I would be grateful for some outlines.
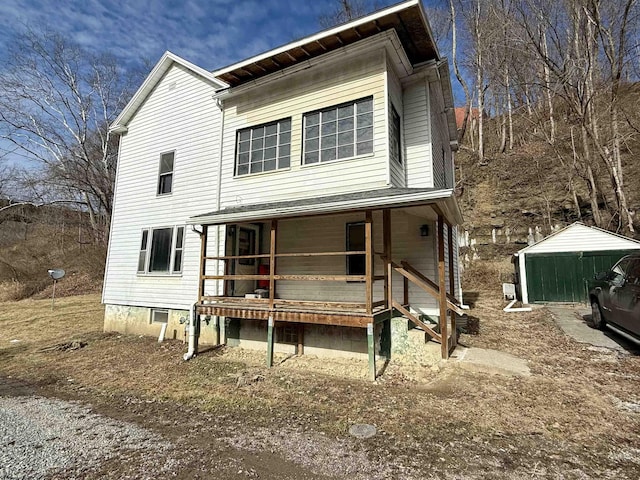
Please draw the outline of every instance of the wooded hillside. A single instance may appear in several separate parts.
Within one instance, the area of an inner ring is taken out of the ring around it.
[[[452,58],[457,80],[464,91],[467,120],[459,131],[463,149],[458,156],[460,188],[465,209],[474,213],[466,218],[482,219],[486,213],[501,216],[515,228],[537,226],[547,234],[556,226],[578,220],[632,236],[637,233],[638,188],[640,182],[637,157],[640,128],[640,86],[637,82],[639,62],[638,50],[640,12],[636,0],[564,0],[449,0]],[[485,225],[502,228],[503,223],[489,218]],[[474,111],[483,113],[469,116]]]

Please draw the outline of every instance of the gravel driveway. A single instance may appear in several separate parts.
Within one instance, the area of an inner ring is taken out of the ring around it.
[[[117,421],[91,412],[91,408],[78,403],[32,396],[19,397],[0,397],[0,444],[2,452],[0,459],[0,479],[43,479],[53,474],[64,472],[64,478],[84,478],[86,473],[99,466],[102,461],[141,451],[160,460],[170,445],[156,434],[134,425]]]

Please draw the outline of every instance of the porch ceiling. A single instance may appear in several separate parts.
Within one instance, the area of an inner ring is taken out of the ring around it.
[[[244,222],[260,221],[270,219],[293,217],[299,217],[356,211],[406,207],[415,207],[435,204],[442,210],[449,221],[454,224],[462,223],[462,218],[453,190],[394,188],[383,189],[286,201],[228,207],[220,210],[190,217],[186,223],[194,225],[215,225]]]

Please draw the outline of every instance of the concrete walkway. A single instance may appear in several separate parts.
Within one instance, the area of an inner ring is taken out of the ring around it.
[[[591,313],[590,309],[585,306],[565,305],[547,305],[547,308],[551,313],[557,325],[562,329],[564,333],[580,343],[586,343],[598,347],[602,347],[622,351],[629,349],[627,342],[610,331],[603,331],[593,328],[588,325],[587,321],[590,317]]]
[[[451,360],[457,361],[463,368],[488,373],[505,375],[510,376],[530,376],[531,374],[526,360],[504,352],[500,351],[475,347],[465,348],[467,347],[458,346],[452,355]]]

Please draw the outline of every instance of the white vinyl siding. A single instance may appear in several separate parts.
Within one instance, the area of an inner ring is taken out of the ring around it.
[[[343,55],[330,62],[311,62],[307,69],[272,81],[263,88],[253,88],[224,100],[225,117],[222,150],[219,145],[221,114],[212,96],[216,88],[179,65],[170,68],[128,124],[128,133],[122,136],[108,258],[103,297],[103,303],[187,311],[198,296],[200,259],[200,237],[193,229],[185,228],[182,248],[176,246],[174,262],[181,258],[182,275],[139,275],[138,266],[141,258],[148,258],[152,229],[184,224],[189,217],[216,210],[218,175],[220,170],[221,208],[378,189],[390,186],[423,188],[433,186],[431,159],[431,132],[428,89],[425,79],[408,84],[404,93],[395,75],[386,70],[385,56],[381,49]],[[361,157],[303,166],[303,119],[305,114],[369,97],[373,98],[373,152]],[[237,131],[272,123],[291,117],[290,167],[248,175],[236,175]],[[345,250],[345,223],[363,221],[363,214],[281,220],[279,230],[278,251]],[[419,228],[426,219],[394,210],[392,223],[394,260],[405,259],[435,281],[435,236],[420,237]],[[320,291],[314,282],[278,282],[278,293],[282,298],[345,301],[364,300],[364,283],[326,282]],[[343,256],[318,259],[278,259],[278,270],[307,273],[311,265],[320,271],[346,273],[346,262]],[[403,165],[389,159],[389,112],[392,104],[402,119]],[[178,152],[172,169],[171,195],[157,195],[160,154],[173,151]],[[209,256],[224,255],[227,237],[224,227],[210,227],[207,247]],[[411,306],[435,309],[435,300],[411,284]],[[376,213],[374,231],[377,252],[382,248],[381,215]],[[220,281],[206,281],[205,294],[221,294]],[[222,262],[210,261],[207,270],[208,275],[222,274]],[[402,280],[393,278],[396,298],[402,297]],[[376,299],[382,299],[382,282],[376,282]],[[146,248],[142,249],[142,229],[148,229]],[[375,261],[377,274],[383,274],[380,259]]]
[[[387,87],[389,98],[389,111],[395,110],[400,118],[400,148],[401,146],[400,156],[403,162],[397,162],[392,159],[391,152],[389,163],[391,184],[396,187],[405,187],[406,183],[404,162],[405,158],[403,131],[403,96],[402,87],[392,65],[388,62],[387,67]],[[391,122],[389,122],[389,134],[391,137]]]
[[[431,144],[432,156],[434,187],[439,188],[451,188],[453,185],[453,175],[451,165],[451,157],[450,148],[448,142],[448,128],[447,121],[444,111],[444,102],[441,90],[439,86],[436,82],[432,82],[429,86],[430,109],[431,125]]]
[[[384,59],[381,51],[374,51],[353,57],[345,56],[330,63],[314,65],[305,70],[271,83],[268,88],[251,90],[247,93],[225,100],[225,134],[223,147],[221,188],[222,192],[222,207],[310,197],[387,187],[387,154],[386,149],[387,121],[385,117]],[[352,102],[365,97],[373,97],[373,154],[361,158],[308,165],[302,165],[303,114],[348,102]],[[272,122],[285,117],[291,117],[292,123],[291,148],[291,169],[241,177],[234,176],[235,132],[249,126]]]
[[[278,227],[277,252],[295,253],[319,251],[344,251],[346,243],[346,224],[363,222],[365,214],[346,214],[333,216],[280,220]],[[419,232],[421,224],[430,223],[425,218],[394,210],[392,214],[392,248],[394,261],[405,260],[436,282],[437,274],[434,235],[422,238]],[[321,300],[365,302],[365,282],[312,282],[278,281],[276,285],[277,298],[303,300]],[[326,257],[278,258],[277,271],[281,274],[293,274],[344,275],[347,271],[345,256],[332,256]],[[414,284],[410,284],[410,297],[411,307],[424,313],[437,313],[435,299]],[[374,212],[373,218],[374,250],[378,252],[382,251],[382,213]],[[403,282],[400,274],[394,274],[393,288],[395,299],[403,299]],[[384,295],[383,286],[385,282],[377,281],[374,285],[374,300],[382,300]],[[378,275],[384,275],[384,266],[380,257],[376,255],[374,272]],[[435,232],[434,225],[430,224],[430,229]],[[319,237],[323,239],[322,243],[318,242]]]
[[[404,93],[404,128],[403,133],[405,145],[405,164],[407,183],[408,188],[427,188],[434,187],[431,151],[431,131],[429,109],[429,96],[428,87],[425,79],[421,79],[406,86]]]
[[[218,167],[220,111],[211,97],[215,90],[212,85],[180,66],[173,65],[146,100],[129,124],[128,133],[121,137],[121,143],[108,259],[103,292],[103,302],[108,304],[179,309],[188,309],[197,298],[200,256],[200,237],[190,229],[185,229],[182,263],[183,275],[138,275],[137,270],[140,254],[142,229],[184,224],[190,216],[211,210],[216,201],[216,176]],[[175,161],[172,194],[156,196],[160,154],[174,150],[179,153],[180,161]],[[215,238],[216,228],[212,228],[210,236],[211,251],[215,251]]]

